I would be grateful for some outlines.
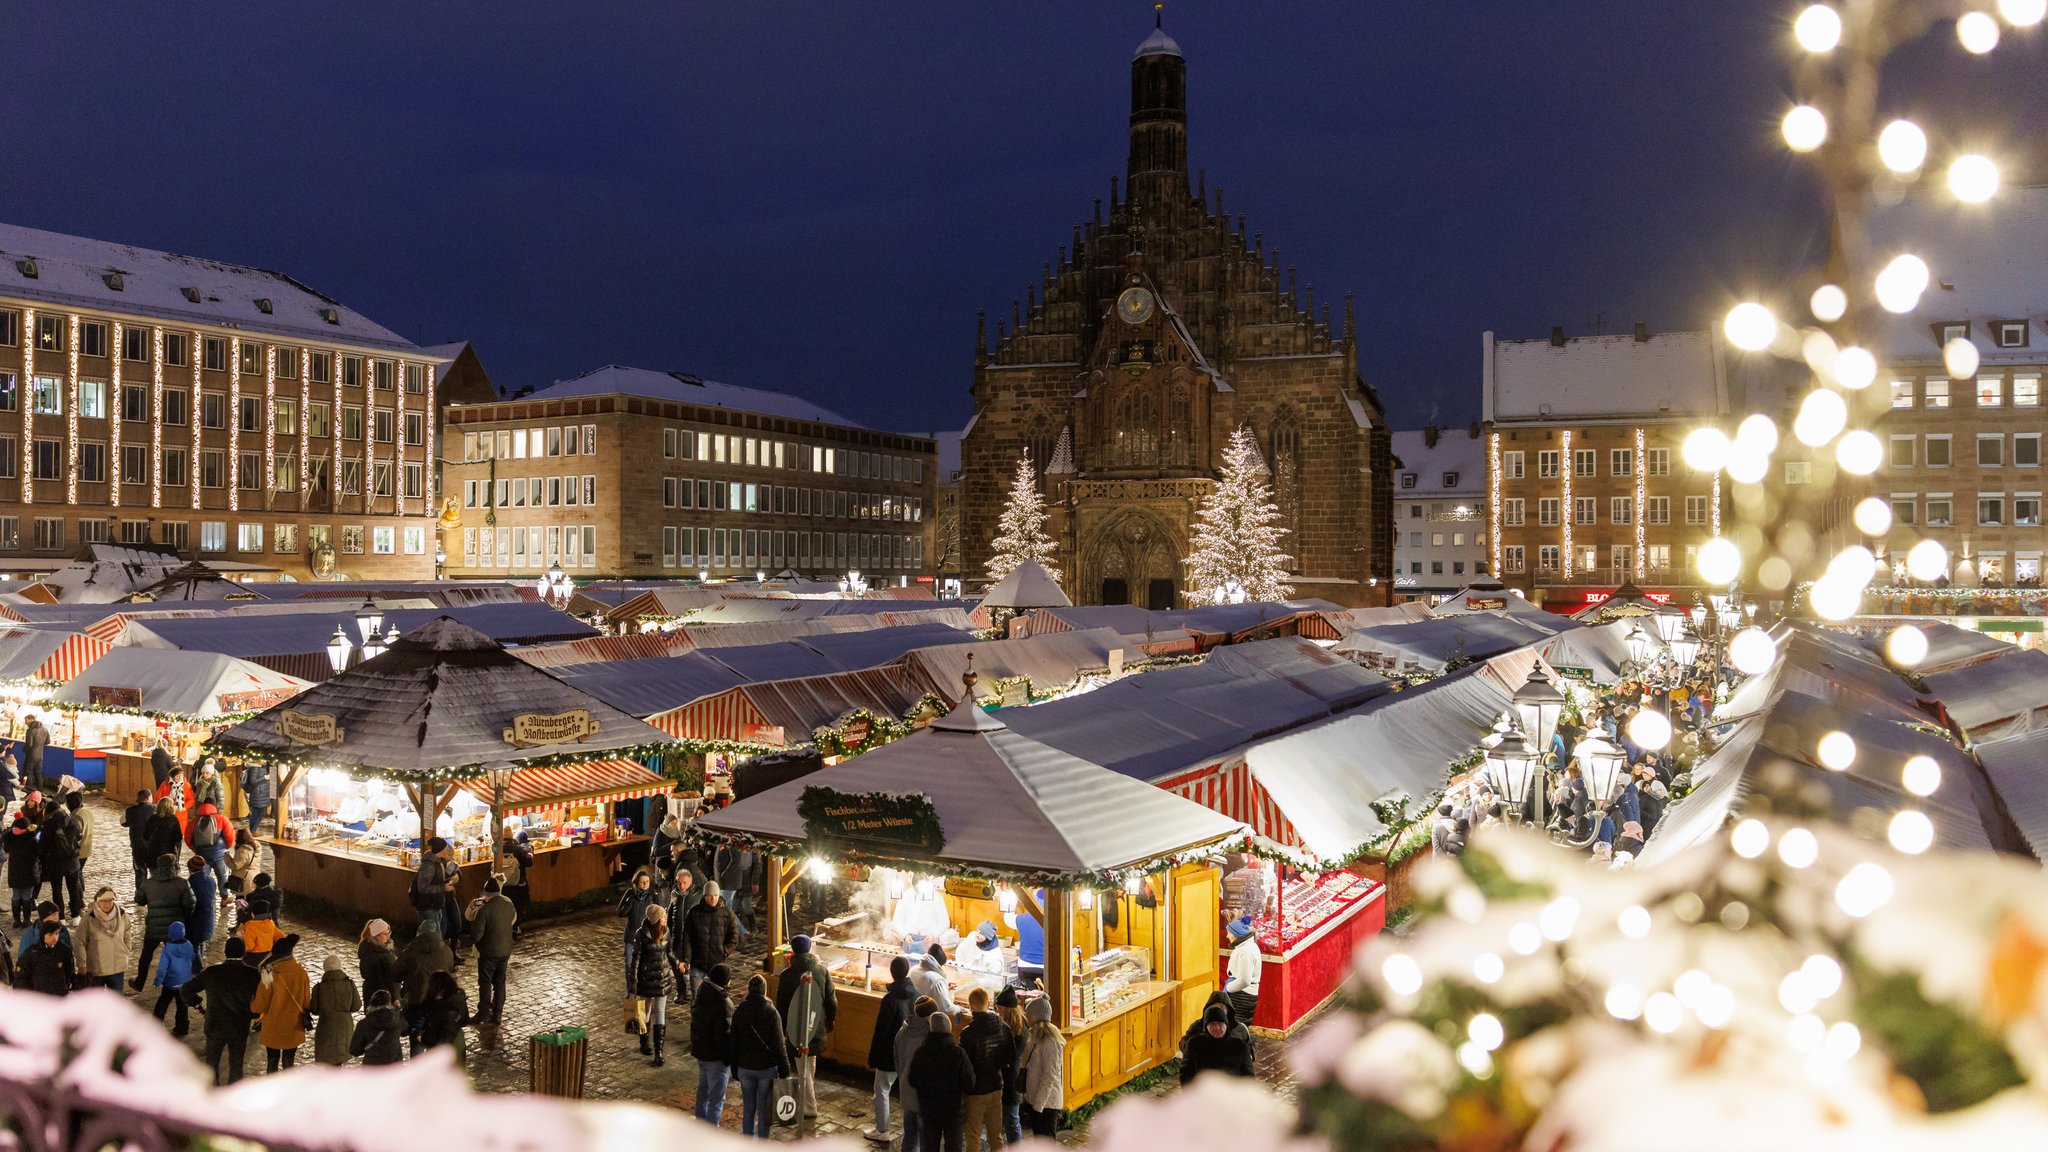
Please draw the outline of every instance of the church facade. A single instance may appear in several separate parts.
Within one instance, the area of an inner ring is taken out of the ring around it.
[[[1156,27],[1133,58],[1129,156],[1125,181],[1073,233],[989,342],[985,318],[978,324],[973,389],[975,414],[962,439],[961,570],[971,585],[982,577],[1016,463],[1027,451],[1044,484],[1064,587],[1074,603],[1185,607],[1183,569],[1200,500],[1211,490],[1226,441],[1241,424],[1255,434],[1283,517],[1295,594],[1356,606],[1392,603],[1391,438],[1379,399],[1359,374],[1351,299],[1345,296],[1341,329],[1333,326],[1327,297],[1318,315],[1313,286],[1297,292],[1294,270],[1224,206],[1222,189],[1191,181],[1187,160],[1186,63],[1177,44]]]

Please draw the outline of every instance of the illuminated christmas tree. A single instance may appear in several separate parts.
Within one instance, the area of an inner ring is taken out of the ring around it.
[[[1061,576],[1053,560],[1055,546],[1045,530],[1047,516],[1043,499],[1038,490],[1036,476],[1028,450],[1019,459],[1012,483],[1010,496],[999,522],[997,534],[992,542],[992,555],[986,567],[990,582],[1001,581],[1025,559],[1035,560],[1056,580]]]
[[[1280,550],[1285,531],[1264,472],[1264,464],[1248,427],[1239,427],[1224,450],[1223,467],[1215,489],[1203,502],[1198,514],[1193,554],[1187,558],[1187,598],[1197,603],[1287,600],[1294,590],[1286,581],[1291,556]]]

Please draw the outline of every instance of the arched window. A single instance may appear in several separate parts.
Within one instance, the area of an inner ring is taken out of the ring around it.
[[[1163,450],[1161,454],[1163,463],[1179,466],[1186,465],[1193,460],[1194,429],[1189,386],[1185,381],[1170,384],[1167,397]]]

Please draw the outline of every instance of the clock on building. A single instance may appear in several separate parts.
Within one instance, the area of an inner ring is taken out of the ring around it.
[[[1150,291],[1142,287],[1131,287],[1122,292],[1117,300],[1117,314],[1126,323],[1132,325],[1142,324],[1152,318],[1155,308],[1155,299]]]

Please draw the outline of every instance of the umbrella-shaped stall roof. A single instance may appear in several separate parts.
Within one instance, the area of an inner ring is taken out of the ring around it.
[[[795,845],[811,839],[811,830],[799,809],[806,789],[822,786],[844,796],[920,794],[932,804],[945,844],[934,853],[905,852],[903,857],[930,861],[940,867],[1049,880],[1094,877],[1136,869],[1242,835],[1244,826],[1209,809],[1021,735],[968,701],[927,728],[809,777],[779,786],[699,818],[695,827],[709,835]],[[878,847],[869,854],[888,859],[888,851]]]
[[[1054,607],[1072,607],[1071,602],[1052,575],[1036,561],[1024,559],[1012,571],[990,588],[981,601],[981,607],[1020,610]]]
[[[388,651],[218,735],[215,746],[261,758],[317,762],[318,766],[368,771],[410,781],[473,778],[492,768],[611,758],[670,743],[665,733],[517,659],[481,632],[443,616],[402,636]]]

